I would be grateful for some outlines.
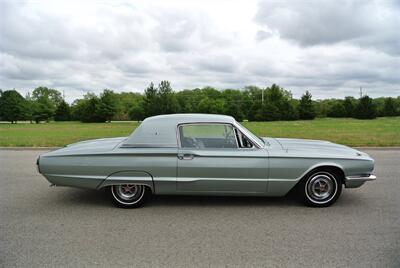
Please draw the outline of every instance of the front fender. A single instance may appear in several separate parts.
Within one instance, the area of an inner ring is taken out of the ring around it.
[[[268,190],[267,192],[269,196],[283,196],[287,194],[306,174],[315,169],[321,167],[335,167],[344,171],[344,167],[342,162],[336,161],[320,161],[319,159],[305,158],[270,158],[270,171],[268,181]]]

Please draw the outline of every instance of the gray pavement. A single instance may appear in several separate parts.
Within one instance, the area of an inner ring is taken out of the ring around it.
[[[193,197],[155,196],[144,208],[131,210],[113,208],[106,191],[93,191],[61,187],[49,188],[49,183],[36,172],[35,161],[41,151],[22,151],[0,150],[0,267],[86,267],[90,266],[157,267],[221,267],[225,266],[246,267],[400,267],[400,150],[375,150],[367,151],[376,161],[377,181],[369,183],[358,189],[345,189],[337,203],[331,207],[319,209],[304,207],[290,198]]]

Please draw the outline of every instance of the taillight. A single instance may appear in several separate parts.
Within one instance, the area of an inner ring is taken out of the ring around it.
[[[37,171],[40,173],[40,165],[39,167],[40,155],[37,159],[36,164]]]

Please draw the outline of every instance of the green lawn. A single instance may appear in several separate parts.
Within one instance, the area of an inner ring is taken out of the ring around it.
[[[321,139],[352,146],[400,146],[400,117],[390,117],[371,120],[341,119],[326,118],[309,121],[254,122],[245,122],[242,124],[259,136],[279,137]],[[112,137],[125,136],[129,135],[138,124],[137,122],[88,123],[70,122],[54,122],[38,124],[20,123],[16,124],[0,123],[0,147],[17,146],[29,146],[42,147],[61,146],[83,140],[105,137]]]

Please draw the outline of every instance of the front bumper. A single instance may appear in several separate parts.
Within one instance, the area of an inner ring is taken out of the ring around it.
[[[371,181],[376,180],[376,176],[371,174],[363,176],[349,176],[345,178],[345,187],[348,188],[357,188],[361,186],[367,181]]]

